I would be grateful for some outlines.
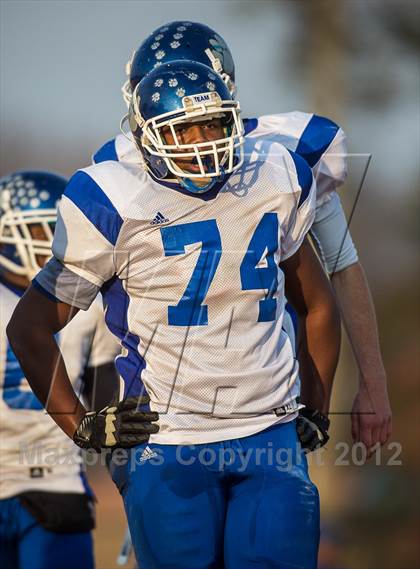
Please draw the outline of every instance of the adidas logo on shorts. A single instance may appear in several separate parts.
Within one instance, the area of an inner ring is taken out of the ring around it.
[[[155,457],[157,457],[157,453],[154,451],[148,446],[146,446],[139,460],[140,462],[144,462],[147,460],[149,460]]]

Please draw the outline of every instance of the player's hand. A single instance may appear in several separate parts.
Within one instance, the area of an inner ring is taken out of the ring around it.
[[[306,453],[311,452],[325,445],[329,439],[328,431],[330,424],[328,417],[319,411],[306,407],[305,407],[299,410],[299,414],[296,420],[296,428],[298,436],[302,449]]]
[[[361,382],[352,406],[351,427],[353,442],[361,442],[366,446],[368,453],[368,459],[373,453],[373,449],[378,443],[382,445],[386,443],[390,436],[392,429],[392,414],[386,387],[386,376],[382,381],[368,382]]]
[[[122,401],[116,406],[107,406],[99,412],[88,412],[82,420],[73,437],[74,442],[83,449],[93,449],[99,452],[103,448],[128,448],[148,441],[150,434],[158,433],[159,427],[156,423],[159,417],[157,413],[146,410],[140,410],[142,406],[147,405],[150,400],[148,396],[141,397],[131,397]]]

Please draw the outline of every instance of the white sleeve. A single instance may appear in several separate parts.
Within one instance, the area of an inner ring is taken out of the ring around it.
[[[311,229],[311,234],[322,261],[328,273],[331,274],[340,271],[357,262],[358,258],[357,251],[351,237],[347,222],[338,193],[334,193],[329,200],[325,202],[316,208],[316,213],[314,222]]]
[[[348,153],[346,135],[342,128],[329,118],[310,113],[305,113],[297,111],[293,112],[259,117],[256,128],[247,136],[267,135],[279,142],[302,157],[312,169],[317,185],[317,203],[320,204],[324,201],[343,184],[347,176],[347,157]]]
[[[347,140],[345,132],[339,127],[331,143],[321,156],[319,160],[313,167],[313,172],[317,185],[317,205],[320,205],[328,199],[330,195],[338,189],[344,182],[347,176]]]
[[[87,302],[83,297],[90,282],[92,286],[92,292],[98,289],[115,274],[114,249],[123,221],[116,209],[97,183],[85,171],[79,171],[71,179],[60,202],[52,249],[56,263],[46,265],[37,278],[40,285],[57,299],[68,304],[70,297],[74,300],[70,303],[86,310],[96,295],[91,295]],[[60,265],[66,270],[55,270]]]

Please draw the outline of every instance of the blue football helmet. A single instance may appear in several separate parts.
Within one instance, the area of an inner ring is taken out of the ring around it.
[[[153,32],[148,37],[133,54],[131,60],[127,63],[126,70],[128,78],[122,89],[123,97],[128,106],[136,85],[149,73],[164,63],[176,60],[182,60],[195,61],[208,66],[221,75],[232,95],[235,95],[235,72],[233,59],[230,50],[223,38],[206,25],[188,21],[175,21],[159,27]]]
[[[0,268],[22,276],[32,279],[40,269],[43,262],[50,258],[54,227],[57,219],[57,203],[63,194],[67,181],[59,175],[41,171],[37,172],[25,171],[13,173],[0,179]]]
[[[207,191],[224,175],[237,170],[243,162],[244,129],[240,115],[239,102],[234,100],[223,78],[207,66],[196,62],[181,60],[163,64],[146,75],[135,88],[128,116],[131,131],[136,144],[142,153],[147,167],[154,176],[160,179],[174,177],[188,190],[195,193]],[[208,123],[213,119],[219,119],[223,134],[222,138],[187,144],[183,142],[178,134],[183,125],[190,125],[194,123]],[[182,168],[179,163],[180,159],[196,166],[195,173]],[[170,132],[172,139],[169,143],[163,132]],[[203,179],[209,179],[206,186],[201,185]]]

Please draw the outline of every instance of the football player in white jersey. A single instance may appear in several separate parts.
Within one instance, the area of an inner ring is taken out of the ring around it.
[[[387,390],[386,377],[379,344],[375,312],[368,285],[351,236],[337,190],[345,181],[347,168],[347,150],[345,133],[339,126],[327,118],[308,113],[294,111],[285,113],[244,120],[246,135],[256,138],[267,135],[303,157],[311,167],[317,184],[316,215],[311,230],[311,235],[333,285],[359,371],[359,387],[352,406],[351,423],[353,439],[364,443],[371,455],[376,444],[384,444],[391,434],[392,419]],[[124,100],[129,104],[132,92],[140,80],[148,73],[163,62],[179,59],[194,60],[210,66],[221,73],[231,93],[235,94],[235,70],[232,55],[224,39],[209,27],[196,22],[174,21],[158,28],[142,43],[127,65],[127,80],[123,87]],[[105,144],[95,153],[93,160],[97,163],[107,160],[138,161],[138,155],[133,141],[121,134]],[[317,441],[304,443],[304,434],[301,441],[310,449],[317,445]],[[295,320],[292,310],[290,316]]]
[[[53,245],[54,258],[46,265],[16,309],[8,328],[9,338],[33,389],[62,429],[81,447],[120,447],[121,424],[133,423],[131,443],[142,443],[130,450],[116,449],[112,463],[113,477],[123,497],[136,555],[142,569],[162,568],[239,569],[277,567],[315,568],[319,535],[319,503],[317,490],[309,478],[305,456],[298,443],[296,429],[300,374],[314,390],[306,394],[312,406],[327,414],[340,343],[340,321],[329,282],[305,237],[315,215],[315,186],[310,166],[299,156],[268,137],[246,138],[238,107],[221,75],[203,64],[186,60],[166,63],[151,72],[137,85],[130,110],[130,125],[140,159],[132,162],[108,161],[82,169],[73,176],[62,199]],[[70,383],[64,366],[53,368],[59,353],[53,334],[64,325],[74,308],[87,309],[100,290],[105,301],[107,326],[120,338],[123,350],[115,365],[125,383],[125,402],[141,396],[138,410],[109,412],[104,420],[103,414],[86,414]],[[302,320],[300,370],[284,325],[285,291]],[[38,334],[35,338],[28,332],[36,321]],[[143,423],[143,439],[135,427]],[[148,429],[151,434],[147,445],[144,435]]]
[[[80,449],[70,441],[45,412],[39,400],[30,389],[6,336],[6,325],[30,281],[51,255],[52,231],[57,219],[57,205],[66,185],[66,180],[52,173],[24,171],[0,179],[0,424],[1,449],[0,470],[0,566],[5,569],[89,569],[94,567],[91,530],[94,526],[93,496],[82,471]],[[80,314],[57,336],[69,376],[77,392],[81,391],[83,381],[96,370],[98,381],[105,381],[102,387],[117,386],[117,378],[113,361],[118,352],[118,345],[105,326],[101,303],[95,299],[88,311]],[[31,333],[36,335],[38,330],[32,329]]]

